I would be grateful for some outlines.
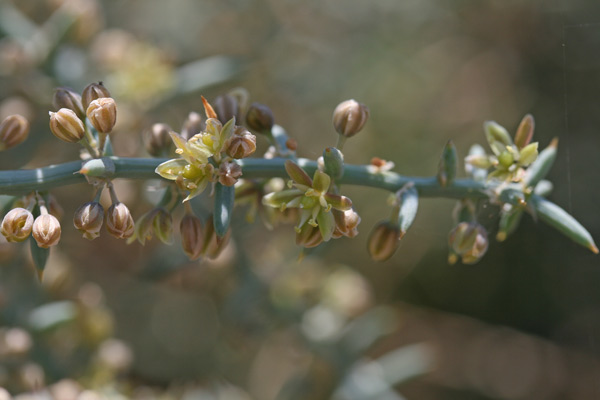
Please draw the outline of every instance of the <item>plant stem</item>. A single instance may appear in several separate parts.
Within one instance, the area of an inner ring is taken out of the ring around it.
[[[337,181],[340,183],[378,188],[394,192],[398,190],[408,182],[413,182],[421,197],[472,198],[485,198],[489,197],[487,193],[493,187],[491,183],[480,182],[469,179],[456,179],[451,186],[444,187],[440,186],[435,176],[429,177],[415,177],[403,176],[393,172],[377,172],[370,166],[345,164],[344,175]],[[61,186],[85,182],[84,176],[78,173],[82,164],[81,160],[29,170],[0,171],[0,194],[20,195],[29,193],[36,190],[47,190]],[[154,171],[156,167],[168,159],[144,158],[130,158],[110,157],[115,165],[115,172],[112,178],[139,179],[161,179]],[[288,178],[284,165],[286,158],[264,159],[251,158],[237,161],[243,170],[243,177],[249,179],[278,177],[283,178]],[[317,162],[300,158],[295,161],[311,176],[317,168]]]

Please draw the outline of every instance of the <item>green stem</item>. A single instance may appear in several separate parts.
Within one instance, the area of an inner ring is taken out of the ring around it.
[[[421,197],[472,198],[489,198],[487,192],[493,188],[493,183],[480,182],[469,179],[457,179],[450,185],[446,187],[440,186],[435,176],[429,177],[413,177],[400,175],[392,172],[385,172],[381,173],[374,171],[372,166],[346,164],[343,176],[337,181],[341,184],[348,184],[378,188],[394,192],[400,189],[408,182],[413,182]],[[47,190],[60,186],[86,182],[84,176],[78,173],[82,164],[81,160],[66,163],[28,170],[0,171],[0,194],[21,195],[29,193],[35,190]],[[156,167],[167,159],[143,158],[130,158],[110,157],[115,165],[115,172],[112,178],[139,179],[161,179],[154,171]],[[264,159],[250,158],[236,161],[243,167],[243,177],[250,179],[279,177],[288,178],[284,165],[286,158]],[[311,176],[317,168],[317,162],[300,158],[295,161]]]

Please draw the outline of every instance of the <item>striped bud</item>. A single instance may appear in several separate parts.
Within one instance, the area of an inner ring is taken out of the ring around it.
[[[333,116],[333,124],[336,131],[341,135],[347,137],[351,137],[358,133],[362,129],[369,117],[369,109],[364,105],[352,99],[343,102],[338,105],[334,111]]]
[[[8,212],[3,219],[0,227],[0,231],[8,242],[21,242],[27,239],[31,233],[33,227],[34,219],[30,211],[23,208],[15,208]]]
[[[217,97],[213,102],[214,106],[213,107],[215,111],[220,122],[224,124],[235,116],[235,120],[240,120],[240,109],[238,101],[235,97],[230,94],[226,94]]]
[[[218,257],[223,250],[227,245],[229,241],[231,234],[231,230],[228,230],[223,237],[219,237],[215,230],[213,216],[211,213],[206,223],[202,249],[201,255],[203,255],[211,259]]]
[[[187,118],[184,122],[181,132],[181,136],[187,141],[188,140],[195,135],[203,131],[206,127],[201,115],[196,112],[190,112]]]
[[[151,128],[146,134],[144,138],[145,140],[145,147],[148,153],[153,156],[159,156],[167,151],[172,146],[172,141],[169,132],[173,130],[166,124],[162,123],[155,123]]]
[[[188,214],[183,217],[180,224],[181,243],[184,251],[190,260],[195,260],[201,257],[203,244],[203,234],[202,223],[200,219],[193,215]]]
[[[75,143],[80,141],[84,137],[85,129],[82,121],[78,118],[76,113],[72,110],[66,108],[62,108],[56,112],[50,112],[50,128],[53,134],[58,138],[69,143]]]
[[[120,239],[125,239],[132,236],[135,228],[133,219],[129,210],[125,204],[119,202],[113,204],[109,209],[106,218],[106,227],[108,232],[113,236]]]
[[[76,211],[74,215],[73,223],[76,229],[78,229],[82,234],[85,239],[92,240],[99,236],[100,230],[102,226],[104,218],[104,208],[97,202],[88,202],[79,207]]]
[[[101,81],[98,83],[93,83],[85,87],[82,93],[82,105],[84,110],[87,110],[91,102],[97,99],[111,97],[110,93],[104,86]]]
[[[61,227],[57,218],[50,214],[42,214],[36,218],[33,224],[32,234],[39,247],[46,248],[58,244],[61,236]]]
[[[476,222],[461,222],[450,232],[448,240],[450,251],[449,262],[452,264],[457,261],[457,257],[461,257],[464,264],[474,264],[480,260],[486,252],[488,248],[488,243],[487,232],[483,226]]]
[[[28,136],[30,127],[29,122],[23,116],[16,114],[15,115],[11,115],[4,119],[0,124],[0,151],[14,147],[26,140]]]
[[[86,112],[88,119],[97,131],[101,133],[110,133],[112,130],[116,122],[117,114],[116,104],[113,98],[108,97],[104,97],[92,101],[87,108]]]
[[[272,112],[270,108],[266,105],[255,102],[251,104],[247,112],[246,119],[247,126],[251,129],[257,132],[270,132],[273,127],[274,123],[274,117]]]
[[[82,105],[82,101],[81,96],[70,89],[64,87],[56,88],[53,97],[53,105],[57,111],[62,108],[66,108],[71,110],[75,112],[80,119],[84,119],[86,117],[85,110]]]
[[[373,229],[369,235],[367,247],[369,253],[372,259],[376,261],[384,261],[390,258],[395,252],[399,246],[400,232],[399,226],[388,221],[380,221]]]

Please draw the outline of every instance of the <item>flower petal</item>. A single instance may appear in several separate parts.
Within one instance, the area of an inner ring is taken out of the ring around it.
[[[318,170],[314,172],[313,181],[313,188],[319,192],[324,193],[328,191],[331,181],[330,176],[325,173]]]
[[[304,186],[311,187],[313,183],[311,179],[302,168],[292,161],[288,159],[285,163],[285,167],[286,171],[292,180],[299,184]]]
[[[275,208],[279,208],[302,195],[302,192],[296,189],[282,190],[284,191],[270,193],[264,196],[262,200],[262,204]]]
[[[326,193],[324,196],[327,202],[332,205],[333,208],[343,211],[349,210],[352,206],[352,201],[348,197],[334,194],[330,193]]]
[[[335,228],[335,223],[334,218],[331,212],[325,212],[322,208],[317,216],[318,226],[324,241],[328,241],[330,240]]]
[[[183,173],[185,167],[189,163],[185,160],[181,158],[179,159],[172,159],[162,163],[155,169],[155,172],[165,179],[173,180],[177,179],[178,176]]]

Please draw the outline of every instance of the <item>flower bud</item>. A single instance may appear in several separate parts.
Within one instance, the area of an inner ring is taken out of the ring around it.
[[[108,232],[115,237],[121,239],[125,239],[132,236],[135,228],[133,219],[129,210],[125,204],[119,202],[113,204],[109,209],[106,218],[106,227]]]
[[[112,130],[116,122],[117,112],[115,100],[109,97],[103,97],[92,101],[89,105],[86,112],[88,119],[97,131],[101,133],[110,133]]]
[[[53,105],[56,110],[63,108],[69,109],[75,112],[78,117],[83,120],[86,116],[85,111],[82,105],[82,101],[81,96],[70,89],[64,87],[60,87],[55,89],[53,100]]]
[[[459,255],[461,257],[464,264],[473,264],[479,261],[487,251],[488,245],[487,233],[484,227],[475,222],[461,222],[450,232],[448,241],[451,253],[449,260],[453,264]]]
[[[97,99],[102,98],[106,98],[111,97],[110,93],[104,86],[101,81],[98,83],[93,83],[85,87],[82,93],[82,105],[84,110],[87,110],[91,102]]]
[[[334,179],[338,179],[343,176],[344,166],[344,160],[343,153],[335,147],[327,147],[323,152],[323,161],[324,171],[330,176]]]
[[[323,242],[323,237],[320,230],[318,226],[314,227],[308,224],[304,224],[296,233],[296,237],[295,241],[297,245],[302,246],[306,248],[311,248],[317,246]]]
[[[181,133],[181,135],[186,141],[195,135],[203,131],[206,127],[205,123],[203,122],[202,117],[199,113],[195,112],[190,112],[187,118],[184,122]]]
[[[219,256],[219,255],[228,243],[231,235],[231,231],[229,229],[223,237],[219,237],[215,231],[214,226],[213,215],[211,214],[206,222],[205,231],[201,255],[208,257],[209,259],[213,259]]]
[[[384,261],[390,258],[395,252],[399,246],[400,230],[398,226],[388,221],[380,221],[373,229],[370,234],[368,240],[368,251],[372,259],[376,261]]]
[[[9,242],[21,242],[28,238],[33,228],[34,218],[30,211],[23,208],[15,208],[8,212],[3,219],[0,227],[0,231],[7,240]]]
[[[224,162],[220,164],[218,172],[218,178],[220,183],[225,186],[232,186],[236,183],[238,179],[242,174],[242,170],[240,166],[234,162]]]
[[[169,132],[173,130],[167,125],[163,123],[156,123],[150,129],[145,136],[145,146],[148,153],[153,156],[158,156],[170,148],[172,141]]]
[[[28,121],[22,115],[14,114],[16,115],[11,115],[4,119],[0,124],[0,151],[11,148],[25,141],[28,136],[30,126]]]
[[[32,234],[39,247],[46,248],[58,244],[61,236],[61,227],[57,218],[50,214],[42,214],[36,218],[33,224]]]
[[[226,146],[226,151],[227,155],[233,158],[238,159],[244,158],[249,156],[255,152],[256,148],[256,136],[251,133],[243,127],[237,126],[234,131],[233,136],[229,140],[229,142]]]
[[[200,219],[193,215],[188,214],[183,217],[180,224],[180,230],[182,246],[185,253],[189,258],[191,260],[195,260],[201,257],[203,242],[202,223]]]
[[[92,240],[99,236],[100,230],[102,226],[104,217],[104,208],[97,202],[87,202],[77,209],[74,215],[73,223],[76,229],[78,229],[82,234],[85,239]]]
[[[213,102],[214,106],[213,107],[215,111],[220,122],[224,124],[235,116],[236,121],[240,121],[240,108],[238,102],[236,98],[230,94],[226,94],[217,97]]]
[[[272,112],[268,106],[255,102],[250,105],[246,115],[246,122],[248,127],[253,130],[257,132],[270,132],[273,127],[274,123],[274,118]]]
[[[341,135],[348,137],[352,137],[361,130],[368,119],[369,115],[369,110],[365,105],[353,100],[348,100],[339,104],[334,111],[333,116],[333,124],[336,131]]]
[[[85,129],[82,121],[77,116],[75,112],[66,108],[62,108],[57,112],[50,112],[50,128],[53,134],[58,138],[66,142],[73,143],[79,142],[84,137]]]

